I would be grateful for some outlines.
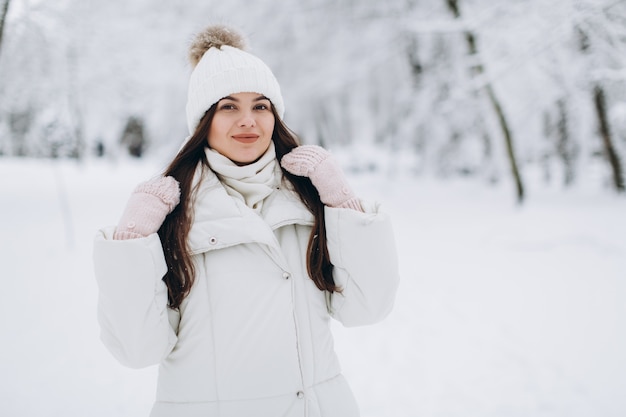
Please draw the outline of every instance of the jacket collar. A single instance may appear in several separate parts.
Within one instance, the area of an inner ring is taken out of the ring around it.
[[[286,181],[282,180],[279,187],[266,199],[259,215],[241,201],[230,196],[215,174],[210,169],[204,168],[198,172],[200,182],[194,203],[194,220],[189,235],[189,243],[190,251],[194,254],[244,243],[259,243],[277,247],[277,242],[273,231],[281,227],[292,224],[312,225],[314,221],[313,216],[304,205]]]

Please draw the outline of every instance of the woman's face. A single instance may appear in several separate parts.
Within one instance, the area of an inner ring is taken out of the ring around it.
[[[219,100],[208,134],[208,146],[239,165],[246,165],[256,161],[264,154],[269,147],[274,127],[275,120],[271,108],[271,103],[265,96],[255,93],[236,93]]]

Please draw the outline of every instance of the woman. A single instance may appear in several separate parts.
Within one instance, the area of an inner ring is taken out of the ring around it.
[[[356,199],[338,165],[328,152],[318,146],[300,146],[282,121],[284,106],[278,83],[264,62],[244,51],[241,37],[229,28],[213,26],[198,35],[192,44],[189,55],[194,66],[189,85],[187,117],[191,134],[163,175],[136,187],[117,226],[101,230],[94,244],[95,271],[99,286],[99,318],[103,343],[122,364],[135,368],[159,364],[157,398],[151,416],[196,416],[267,417],[292,416],[348,417],[360,415],[352,394],[340,371],[329,327],[331,317],[348,326],[370,324],[385,318],[393,305],[398,279],[394,241],[389,219],[374,206]]]

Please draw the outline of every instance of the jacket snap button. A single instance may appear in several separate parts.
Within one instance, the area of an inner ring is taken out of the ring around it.
[[[298,391],[297,394],[297,398],[300,399],[304,398],[304,392],[300,391]]]
[[[127,223],[127,227],[128,229],[132,229],[135,228],[136,225],[135,222],[131,222],[133,221]]]
[[[284,272],[283,274],[283,278],[285,279],[289,279],[290,278],[290,274],[288,272]]]
[[[211,237],[209,238],[209,242],[211,245],[215,245],[217,242],[217,238],[215,237]]]

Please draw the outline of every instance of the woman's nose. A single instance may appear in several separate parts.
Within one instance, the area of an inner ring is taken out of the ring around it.
[[[242,115],[242,116],[239,121],[239,126],[242,127],[251,127],[255,126],[255,120],[251,112],[247,112]]]

